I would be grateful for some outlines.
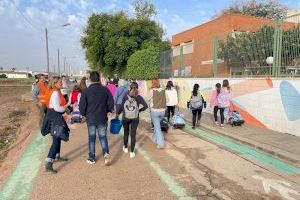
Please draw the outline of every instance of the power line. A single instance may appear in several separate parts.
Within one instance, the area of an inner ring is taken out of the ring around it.
[[[37,28],[38,27],[34,25],[23,13],[19,8],[14,1],[15,0],[10,0],[10,1],[14,7],[15,7],[17,11],[25,21],[29,24],[35,29],[40,32],[41,32],[41,29]]]

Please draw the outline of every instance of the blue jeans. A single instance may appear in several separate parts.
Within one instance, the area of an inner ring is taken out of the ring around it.
[[[154,132],[152,136],[152,141],[160,147],[164,147],[165,143],[164,136],[161,130],[161,126],[160,123],[162,119],[163,119],[165,115],[165,111],[159,112],[155,112],[151,111],[150,114],[152,122],[154,126]]]
[[[57,154],[60,154],[61,143],[61,139],[56,137],[52,136],[52,144],[49,151],[46,161],[51,162],[53,162],[56,157]]]
[[[96,135],[96,131],[98,131],[98,133],[100,144],[102,148],[102,151],[103,155],[108,154],[109,154],[108,140],[107,139],[106,135],[107,129],[107,125],[105,124],[100,124],[98,125],[88,125],[88,131],[89,149],[89,159],[95,160],[95,147]]]

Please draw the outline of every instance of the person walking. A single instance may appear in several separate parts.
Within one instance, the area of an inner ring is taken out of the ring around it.
[[[224,118],[227,123],[229,119],[228,114],[229,116],[229,110],[231,99],[232,98],[230,89],[229,82],[228,80],[223,80],[222,88],[221,89],[217,99],[218,103],[218,107],[223,110],[224,108]],[[221,127],[224,127],[224,121],[222,122],[221,120]]]
[[[45,104],[45,97],[48,89],[46,88],[48,87],[47,84],[46,79],[44,74],[40,74],[39,77],[38,82],[33,85],[33,88],[31,93],[32,97],[32,98],[34,102],[37,106],[40,112],[40,118],[39,125],[41,128],[42,122],[42,121],[46,112],[47,108]]]
[[[218,113],[219,110],[220,112],[221,120],[221,124],[224,124],[224,108],[219,108],[218,105],[218,96],[220,93],[221,89],[221,85],[222,84],[218,83],[215,85],[215,89],[212,93],[210,100],[210,107],[213,108],[214,115],[214,119],[215,125],[219,125],[217,113]]]
[[[108,82],[107,83],[107,87],[106,85],[107,88],[110,92],[112,96],[115,96],[116,90],[117,88],[111,79],[109,78]]]
[[[122,118],[122,122],[124,129],[124,142],[123,151],[128,154],[128,142],[129,132],[131,139],[130,158],[134,158],[135,156],[135,152],[134,152],[136,140],[136,135],[137,129],[139,122],[139,113],[145,111],[148,107],[148,106],[144,99],[139,95],[138,88],[138,84],[134,81],[130,86],[130,90],[127,92],[122,101],[122,104],[118,107],[117,112],[117,116],[123,112]],[[141,109],[140,105],[142,105]]]
[[[81,90],[79,85],[74,85],[73,90],[70,94],[69,98],[68,105],[70,105],[72,111],[71,114],[71,124],[76,123],[74,122],[80,123],[82,119],[82,118],[81,114],[80,116],[79,105],[81,94]]]
[[[86,82],[87,78],[86,77],[82,77],[82,79],[80,81],[79,86],[81,91],[84,91],[87,87]]]
[[[151,120],[154,126],[154,132],[152,136],[152,140],[157,146],[157,148],[162,148],[165,146],[165,142],[163,134],[161,129],[161,125],[160,123],[162,119],[163,119],[165,115],[166,105],[166,99],[165,90],[161,88],[160,83],[158,79],[154,79],[153,81],[152,79],[152,86],[149,93],[150,93],[149,103]]]
[[[179,105],[178,104],[178,94],[174,86],[172,81],[168,81],[167,83],[166,90],[166,97],[167,113],[167,117],[169,123],[171,115],[173,117],[175,113],[175,106]]]
[[[204,109],[206,106],[206,102],[203,96],[199,91],[199,84],[194,84],[192,93],[191,98],[189,102],[190,108],[192,112],[193,117],[192,120],[192,129],[195,129],[196,123],[199,124],[201,119],[203,107]]]
[[[62,79],[59,77],[53,77],[50,82],[49,87],[48,94],[47,92],[46,100],[48,107],[45,117],[42,129],[41,134],[46,135],[53,130],[59,130],[61,135],[63,134],[68,136],[70,131],[65,120],[63,116],[67,106],[65,99],[61,93],[62,83]],[[45,161],[45,166],[46,172],[57,173],[57,171],[53,169],[53,161],[65,161],[69,160],[60,156],[61,144],[61,137],[52,133],[52,144],[49,151],[48,155]]]
[[[122,102],[127,93],[128,93],[129,85],[128,81],[124,80],[126,81],[124,81],[122,86],[117,88],[116,92],[114,96],[114,101],[116,108],[116,110],[119,110],[120,108],[121,105],[122,107]]]
[[[90,86],[82,93],[80,99],[79,108],[81,115],[86,117],[86,121],[88,129],[88,137],[89,153],[87,161],[90,164],[95,164],[95,149],[96,131],[98,134],[99,138],[102,149],[102,153],[104,157],[104,161],[105,165],[109,165],[111,161],[111,157],[109,153],[109,149],[108,142],[106,134],[107,134],[107,123],[108,119],[107,115],[113,111],[114,107],[114,103],[113,98],[111,94],[106,87],[102,86],[100,82],[100,76],[98,72],[94,71],[90,73],[89,78],[91,82]]]

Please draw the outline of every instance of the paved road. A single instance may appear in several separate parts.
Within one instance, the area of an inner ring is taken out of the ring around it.
[[[170,130],[167,136],[167,147],[161,150],[156,148],[151,141],[151,131],[148,120],[140,122],[140,128],[138,132],[138,140],[137,155],[134,159],[130,159],[128,154],[124,154],[122,150],[122,136],[109,135],[109,140],[113,162],[111,166],[105,167],[99,152],[100,148],[97,146],[98,159],[96,165],[88,165],[85,161],[87,157],[87,133],[85,124],[77,124],[73,126],[71,140],[62,146],[62,154],[70,159],[67,163],[55,163],[55,167],[60,171],[55,175],[46,174],[42,167],[37,166],[36,173],[33,168],[35,162],[42,162],[46,150],[41,152],[42,156],[38,157],[32,156],[38,154],[39,149],[46,149],[43,143],[46,139],[37,136],[36,143],[28,153],[28,161],[20,167],[21,171],[32,165],[29,180],[20,172],[6,185],[0,194],[7,199],[24,199],[29,198],[34,200],[53,199],[146,199],[236,199],[240,200],[247,199],[280,199],[295,200],[300,199],[300,177],[296,167],[295,171],[285,171],[286,167],[280,168],[263,162],[256,157],[249,157],[243,154],[238,154],[234,150],[221,147],[196,136],[181,130]],[[24,180],[25,189],[20,190],[20,179]]]

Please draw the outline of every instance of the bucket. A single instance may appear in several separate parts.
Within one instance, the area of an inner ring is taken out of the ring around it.
[[[110,126],[110,130],[111,134],[119,134],[122,126],[121,120],[117,119],[112,119],[111,122]]]

